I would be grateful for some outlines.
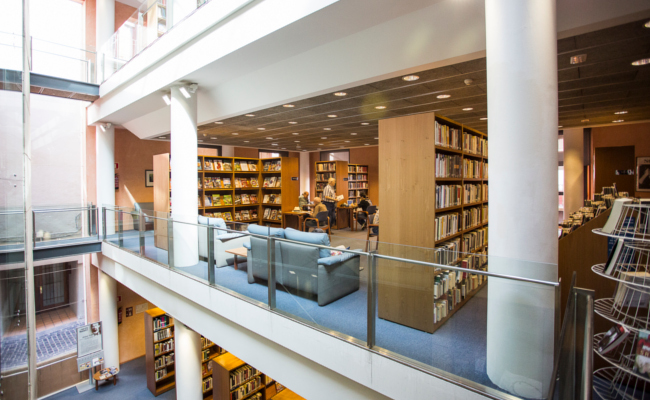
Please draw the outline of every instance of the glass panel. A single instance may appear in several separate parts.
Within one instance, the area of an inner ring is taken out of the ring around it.
[[[168,265],[168,250],[170,242],[168,231],[168,226],[170,226],[167,221],[169,214],[164,212],[159,212],[151,210],[142,210],[144,219],[143,223],[144,237],[144,256],[153,261],[166,265]]]
[[[93,206],[83,208],[58,209],[48,210],[34,210],[34,240],[37,247],[40,245],[50,245],[54,242],[59,243],[76,243],[98,239],[95,223],[96,215],[96,210]]]

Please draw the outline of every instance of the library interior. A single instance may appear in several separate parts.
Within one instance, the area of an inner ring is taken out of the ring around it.
[[[650,399],[650,3],[646,0],[580,2],[573,0],[310,0],[5,0],[0,19],[0,400],[69,399],[293,400],[300,399]]]

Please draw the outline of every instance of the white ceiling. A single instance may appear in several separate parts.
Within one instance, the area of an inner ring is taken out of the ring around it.
[[[135,8],[139,7],[143,2],[144,1],[134,0],[116,0],[119,2],[123,4],[125,4]]]

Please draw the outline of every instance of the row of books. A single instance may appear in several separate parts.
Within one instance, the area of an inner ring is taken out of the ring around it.
[[[251,366],[247,364],[234,370],[230,372],[229,376],[230,390],[235,388],[253,377],[260,374],[260,371]]]
[[[459,219],[459,213],[451,213],[447,214],[444,214],[436,217],[434,223],[435,240],[437,241],[453,235],[458,233]]]
[[[367,189],[368,187],[368,182],[349,182],[348,187],[350,189]]]
[[[460,245],[460,238],[456,238],[446,242],[442,243],[436,246],[434,254],[434,263],[446,265],[451,265],[455,263],[459,257]]]
[[[487,244],[488,236],[488,227],[483,227],[462,235],[463,248],[465,252],[469,252],[477,249]]]
[[[462,191],[462,185],[436,185],[435,194],[435,208],[439,209],[461,205]]]
[[[446,294],[450,289],[454,288],[457,282],[456,278],[458,274],[456,271],[445,271],[435,276],[434,281],[434,288],[433,292],[435,300]]]
[[[463,159],[463,174],[464,178],[479,179],[483,178],[482,170],[483,163],[480,161],[468,159]]]
[[[263,198],[263,204],[281,204],[281,194],[265,194]]]
[[[154,331],[154,341],[159,341],[173,336],[173,333],[170,327],[165,329],[163,329],[156,331]]]
[[[326,173],[317,173],[316,176],[316,180],[319,181],[326,181],[331,178],[336,178],[336,176],[335,172],[331,172]]]
[[[168,372],[167,371],[167,367],[163,368],[154,372],[155,381],[159,381],[163,379],[167,376]]]
[[[357,180],[358,181],[367,181],[368,179],[368,175],[366,174],[349,174],[348,176],[348,180],[351,181]]]
[[[172,319],[170,316],[166,315],[162,315],[153,319],[153,330],[156,331],[160,330],[169,326],[172,324]]]
[[[213,159],[209,159],[205,158],[203,165],[203,171],[232,171],[232,164],[229,160]],[[201,170],[201,162],[199,157],[198,162],[198,169]]]
[[[434,127],[434,132],[435,142],[436,146],[440,146],[455,149],[461,149],[461,141],[460,130],[455,128],[450,127],[439,123],[435,120]]]
[[[367,194],[365,190],[364,191],[358,190],[349,190],[349,198],[356,198],[360,197],[361,193],[363,192]]]
[[[468,204],[477,202],[482,201],[487,201],[487,184],[477,183],[465,183],[463,186],[463,203]]]
[[[268,220],[282,220],[282,211],[278,209],[273,208],[265,208],[263,212],[263,219]]]
[[[280,187],[282,182],[280,177],[272,176],[273,177],[268,177],[264,178],[263,185],[263,187],[267,188]]]
[[[316,191],[322,191],[327,184],[328,183],[321,183],[317,182],[315,185]]]
[[[488,261],[487,250],[483,248],[483,250],[475,254],[471,254],[467,255],[462,259],[460,264],[462,268],[471,269],[481,270],[485,270]],[[467,277],[464,274],[463,277]]]
[[[271,172],[272,171],[281,171],[281,160],[275,160],[271,161],[264,161],[263,164],[263,171]]]
[[[482,174],[482,178],[486,180],[489,178],[488,171],[488,165],[487,161],[486,161],[482,163],[482,168],[483,172]]]
[[[214,194],[210,195],[204,195],[204,207],[213,207],[222,206],[233,205],[232,195],[227,195]]]
[[[212,370],[211,367],[211,363],[209,362],[203,362],[202,365],[202,376],[206,375],[206,374]]]
[[[230,400],[237,400],[242,399],[246,397],[253,392],[259,389],[262,385],[261,376],[258,376],[250,380],[238,387],[233,391],[232,391],[230,396]]]
[[[462,213],[461,224],[462,230],[470,229],[470,228],[481,224],[482,220],[481,213],[481,208],[477,207],[472,207],[463,210]]]
[[[462,174],[461,169],[462,161],[462,157],[457,155],[451,155],[439,153],[436,153],[435,158],[435,177],[440,178],[461,178]]]
[[[204,189],[232,188],[231,178],[227,177],[222,178],[220,177],[204,177]]]
[[[229,222],[233,221],[233,218],[231,212],[219,212],[211,213],[205,212],[204,216],[212,218],[221,218],[225,221],[229,221]]]
[[[246,193],[239,195],[240,194],[235,194],[235,198],[234,199],[235,205],[257,204],[258,202],[258,198],[257,194],[247,194]]]
[[[174,350],[174,340],[173,338],[169,340],[164,342],[156,343],[154,346],[154,356],[157,356],[161,354],[161,353],[165,353]]]
[[[335,171],[336,169],[336,164],[333,162],[329,162],[331,163],[320,163],[316,164],[318,173],[319,172],[324,171]]]
[[[489,209],[488,205],[483,205],[482,208],[482,223],[487,223],[488,221],[489,213]]]
[[[156,358],[154,363],[155,365],[155,369],[159,369],[166,366],[170,365],[174,363],[174,353],[172,353]]]
[[[467,153],[480,155],[486,157],[488,156],[487,139],[472,134],[464,133],[463,136],[463,151]]]
[[[258,219],[258,215],[257,211],[253,209],[254,210],[247,210],[235,211],[234,215],[235,219],[236,222],[240,222],[247,221],[256,220]]]
[[[213,387],[213,380],[212,376],[208,376],[210,377],[204,378],[202,384],[203,392],[206,392],[212,389]]]
[[[259,182],[257,177],[253,177],[249,178],[245,177],[235,177],[235,188],[258,188],[259,186]]]
[[[208,360],[211,354],[211,348],[207,348],[203,350],[202,351],[202,355],[201,353],[202,361],[203,362],[204,362]]]
[[[438,323],[448,316],[449,312],[453,311],[456,306],[462,301],[464,300],[469,293],[477,288],[483,283],[485,279],[483,275],[462,273],[464,276],[460,282],[452,287],[450,287],[435,301],[433,323]],[[447,283],[453,285],[454,278],[448,278]],[[442,290],[443,283],[440,282],[438,291]],[[434,298],[436,291],[434,283]]]
[[[368,168],[367,166],[349,165],[348,168],[348,172],[351,173],[366,173],[368,172]]]

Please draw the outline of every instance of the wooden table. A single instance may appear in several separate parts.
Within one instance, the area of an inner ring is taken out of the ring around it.
[[[95,381],[95,385],[96,391],[98,390],[99,382],[102,381],[106,381],[112,378],[113,380],[113,385],[116,385],[117,377],[118,372],[119,374],[119,366],[118,368],[114,368],[118,371],[114,374],[110,374],[110,376],[105,376],[104,378],[100,378],[102,374],[101,370],[93,374],[93,378]]]
[[[309,217],[310,213],[306,211],[290,211],[292,212],[283,213],[283,220],[282,227],[285,228],[289,227],[303,232],[303,224],[304,218]]]
[[[349,227],[353,230],[354,210],[356,208],[346,206],[338,206],[336,209],[337,213],[336,224],[337,222],[336,229],[343,229]]]
[[[233,254],[234,256],[234,269],[238,271],[238,256],[246,258],[247,256],[247,249],[244,247],[239,247],[241,248],[237,248],[226,250],[225,251],[226,253]]]

